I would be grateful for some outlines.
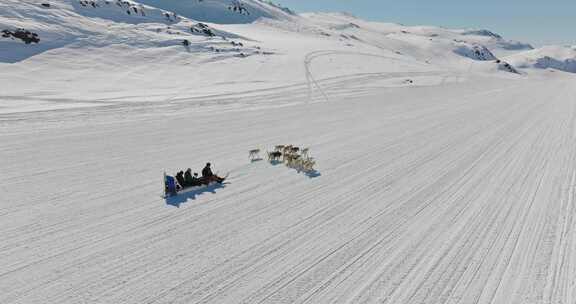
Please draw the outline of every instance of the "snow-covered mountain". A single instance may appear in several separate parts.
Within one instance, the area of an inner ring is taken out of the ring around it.
[[[309,98],[325,98],[326,93],[317,89],[320,82],[351,74],[384,74],[391,79],[386,86],[406,85],[416,81],[422,85],[432,85],[449,81],[462,81],[462,76],[446,76],[446,74],[462,75],[473,72],[509,77],[518,72],[507,60],[510,54],[520,54],[532,50],[530,45],[508,40],[488,30],[451,29],[429,26],[416,26],[366,21],[344,13],[317,13],[297,14],[272,2],[256,0],[237,1],[213,0],[145,0],[141,1],[125,0],[5,0],[0,2],[0,75],[3,79],[3,96],[27,95],[31,104],[45,104],[47,94],[91,104],[113,99],[154,102],[237,91],[249,87],[266,88],[290,85],[304,85],[309,87]],[[560,64],[553,60],[532,65],[514,60],[523,67],[544,65],[571,71],[569,58],[562,58]],[[416,78],[415,73],[436,73],[433,77],[429,75]],[[412,79],[405,79],[405,75],[413,75]],[[126,95],[126,91],[141,93]]]
[[[128,0],[63,0],[56,2],[47,1],[43,2],[24,0],[5,0],[0,3],[0,31],[5,31],[4,39],[0,38],[0,62],[16,62],[48,50],[73,45],[74,49],[85,48],[101,48],[109,46],[121,46],[140,49],[178,45],[185,40],[190,40],[192,50],[199,51],[207,49],[206,44],[211,37],[230,38],[237,38],[237,36],[188,19],[170,11],[159,9]],[[22,44],[23,40],[11,35],[21,28],[35,35],[39,41]]]
[[[558,46],[546,46],[530,51],[516,54],[508,57],[507,59],[514,65],[519,68],[554,69],[572,73],[576,73],[576,49],[572,47]]]
[[[454,63],[460,56],[480,61],[495,61],[499,51],[532,49],[529,45],[506,40],[499,35],[486,30],[452,30],[434,27],[408,26],[364,21],[347,14],[334,14],[320,13],[297,15],[290,10],[268,2],[257,0],[242,1],[206,0],[145,0],[138,2],[127,0],[62,0],[54,3],[33,1],[5,0],[0,5],[0,30],[6,31],[0,45],[7,50],[0,54],[1,61],[15,62],[40,52],[74,43],[78,46],[102,47],[109,45],[122,45],[139,48],[172,46],[186,39],[192,39],[195,44],[205,40],[197,36],[236,38],[240,35],[216,29],[206,24],[199,24],[200,21],[212,24],[226,24],[249,23],[260,20],[254,27],[265,25],[275,28],[282,32],[294,32],[304,35],[315,35],[325,39],[345,41],[351,44],[360,44],[382,50],[409,55],[415,60],[447,64]],[[18,29],[23,29],[36,36],[42,43],[31,42],[34,46],[20,46],[12,33]],[[145,4],[157,5],[164,9],[159,9]],[[8,50],[9,44],[17,49]]]
[[[289,20],[295,13],[288,9],[275,4],[273,2],[258,0],[139,0],[142,3],[177,12],[182,15],[195,20],[223,24],[250,23],[262,18],[268,18],[282,20]]]
[[[530,45],[504,39],[499,35],[486,30],[456,30],[430,26],[407,26],[399,24],[375,22],[366,21],[344,13],[308,13],[302,15],[306,20],[322,27],[325,33],[341,38],[371,45],[382,50],[392,50],[397,53],[403,54],[419,60],[448,67],[457,68],[462,67],[462,59],[497,63],[499,54],[507,54],[513,49],[517,51],[532,49]]]

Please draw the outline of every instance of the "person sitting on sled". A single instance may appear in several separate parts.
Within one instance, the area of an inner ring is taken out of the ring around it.
[[[194,176],[192,178],[192,186],[200,186],[202,185],[202,181],[201,180],[198,176],[198,173],[194,173]]]
[[[178,187],[178,185],[174,177],[172,176],[167,176],[166,174],[165,179],[165,191],[166,195],[174,196],[177,195]]]
[[[205,185],[215,181],[216,182],[221,183],[225,180],[223,178],[219,177],[212,172],[210,163],[207,163],[203,170],[202,171],[202,179]]]
[[[184,178],[185,186],[188,187],[194,186],[193,184],[193,180],[192,173],[190,168],[189,168],[185,171]]]
[[[186,187],[186,185],[184,177],[184,173],[185,172],[181,171],[177,173],[175,177],[178,183],[182,188]]]

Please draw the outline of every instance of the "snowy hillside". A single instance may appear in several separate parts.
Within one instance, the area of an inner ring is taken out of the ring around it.
[[[553,69],[572,73],[576,73],[576,49],[570,47],[554,46],[547,46],[534,50],[533,51],[525,52],[510,56],[506,59],[519,68]]]
[[[7,0],[0,3],[0,30],[11,32],[23,29],[35,34],[40,40],[27,45],[23,44],[21,40],[6,36],[0,39],[0,62],[17,62],[50,49],[59,48],[73,44],[75,48],[103,47],[115,45],[137,48],[166,47],[178,45],[185,39],[190,39],[195,43],[190,47],[197,52],[206,46],[207,37],[218,36],[216,37],[233,38],[237,36],[223,32],[178,16],[176,13],[153,8],[132,1],[124,0],[64,0],[56,2],[43,2],[33,1]]]
[[[471,71],[509,77],[517,71],[497,56],[502,52],[508,52],[508,41],[498,35],[485,31],[452,30],[435,27],[415,27],[365,21],[346,14],[321,13],[297,15],[288,9],[263,1],[243,1],[242,5],[251,12],[228,7],[229,2],[219,0],[162,2],[163,10],[134,1],[90,0],[32,1],[6,0],[0,3],[0,48],[0,76],[5,84],[0,99],[6,99],[0,111],[7,112],[56,108],[106,106],[115,102],[171,102],[258,89],[297,86],[306,88],[306,100],[324,100],[337,91],[330,83],[342,77],[377,75],[382,86],[436,85],[440,83],[464,81],[467,73]],[[8,97],[26,95],[26,100],[15,101]],[[185,16],[200,18],[202,22]]]
[[[479,61],[497,61],[497,55],[503,53],[508,54],[512,48],[517,51],[532,49],[530,45],[507,40],[496,34],[485,30],[453,30],[429,26],[406,26],[398,24],[372,22],[368,22],[347,14],[319,13],[311,13],[302,15],[308,20],[336,32],[335,34],[345,39],[352,39],[367,43],[381,49],[392,49],[415,58],[429,62],[434,62],[446,66],[461,66],[461,57]]]
[[[76,99],[69,106],[85,105],[90,102],[112,98],[125,98],[125,89],[140,92],[152,89],[135,99],[152,98],[161,91],[164,96],[157,99],[166,100],[166,95],[175,96],[185,74],[189,74],[191,62],[201,63],[206,67],[213,63],[233,58],[244,58],[254,55],[265,55],[267,51],[235,34],[218,29],[211,25],[188,19],[172,12],[151,7],[132,1],[86,0],[36,1],[5,0],[0,2],[0,73],[3,78],[2,96],[27,95],[29,100],[15,103],[11,100],[1,106],[4,110],[29,109],[60,107],[49,101],[56,94],[61,99]],[[26,42],[16,36],[21,32],[28,32],[39,41]],[[196,77],[200,83],[205,77],[196,73],[192,77]],[[175,74],[163,76],[168,70],[172,67]]]
[[[256,0],[139,0],[143,3],[173,11],[177,11],[178,13],[194,20],[223,24],[250,23],[262,18],[268,18],[282,20],[289,20],[294,14],[294,12],[268,1]]]

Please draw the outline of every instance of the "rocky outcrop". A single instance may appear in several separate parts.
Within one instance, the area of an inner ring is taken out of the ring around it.
[[[39,35],[37,34],[24,29],[19,29],[15,30],[3,30],[1,36],[4,38],[17,39],[21,40],[26,44],[39,43],[40,41]]]

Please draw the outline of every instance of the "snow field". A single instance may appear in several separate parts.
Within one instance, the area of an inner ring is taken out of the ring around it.
[[[130,14],[116,4],[100,9],[71,0],[53,1],[50,9],[41,8],[37,2],[8,0],[0,4],[0,29],[23,27],[40,34],[41,43],[28,45],[16,40],[0,38],[0,304],[59,303],[574,303],[576,280],[575,192],[576,77],[567,70],[574,57],[573,48],[549,47],[533,50],[530,45],[507,40],[488,30],[459,30],[369,22],[344,14],[319,13],[298,15],[261,1],[243,1],[253,14],[234,14],[226,1],[163,2],[164,10],[128,2],[145,11],[147,16]],[[172,173],[189,167],[198,172],[208,160],[220,174],[232,172],[226,185],[162,200],[162,172]],[[249,161],[249,149],[272,150],[278,143],[310,147],[318,173],[306,175],[283,165]],[[190,27],[210,29],[217,37],[193,32]],[[516,74],[505,66],[507,61],[523,68]],[[180,13],[167,15],[169,6]]]
[[[2,134],[2,204],[0,226],[3,256],[0,277],[2,303],[302,303],[372,303],[376,302],[405,303],[542,303],[573,300],[574,261],[574,115],[573,78],[560,77],[546,81],[474,79],[476,84],[449,84],[438,87],[372,89],[372,95],[289,105],[198,112],[192,103],[171,111],[133,112],[128,120],[117,120],[108,112],[94,112],[86,122],[78,114],[82,109],[60,113],[61,122],[45,122],[43,129],[31,130],[20,124],[7,125]],[[183,199],[177,209],[160,199],[162,170],[175,171],[189,166],[198,170],[209,159],[219,171],[232,171],[229,186]],[[310,147],[318,161],[319,176],[311,178],[290,169],[261,162],[250,163],[246,154],[251,148],[290,142]]]

